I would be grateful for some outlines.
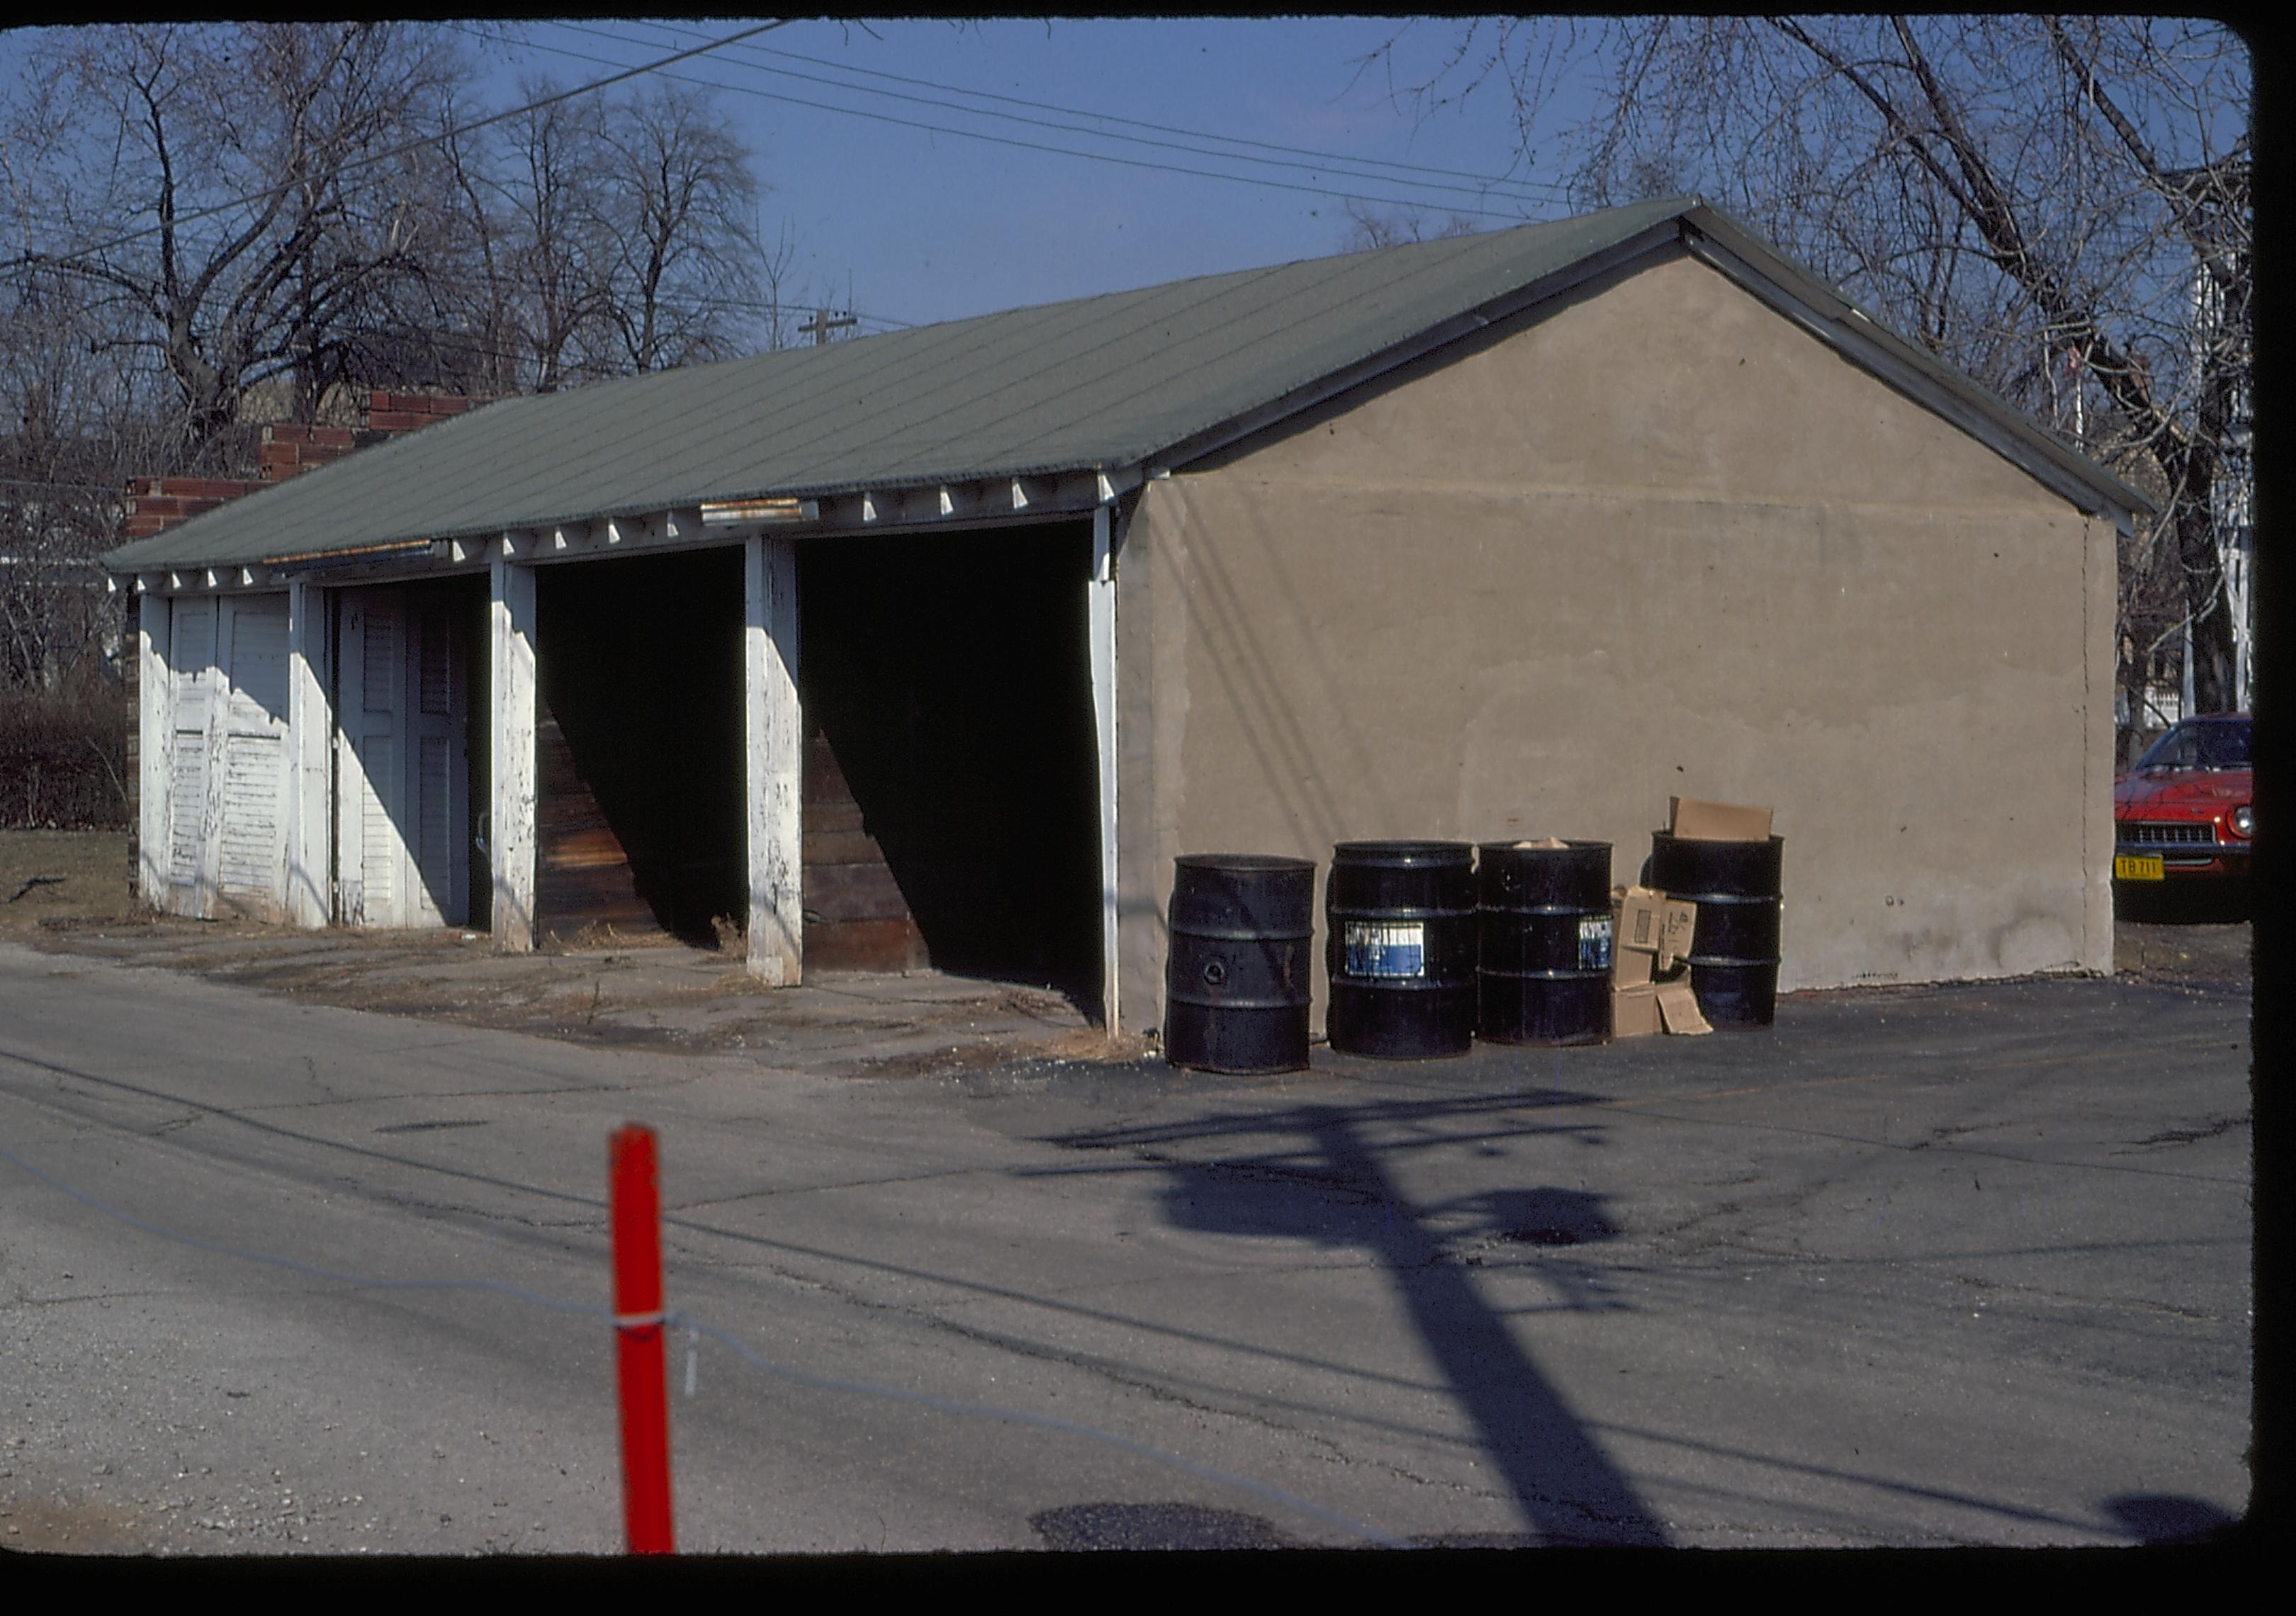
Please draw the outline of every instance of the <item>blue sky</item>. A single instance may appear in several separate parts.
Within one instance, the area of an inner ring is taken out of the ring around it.
[[[1421,204],[1439,217],[1449,208],[1488,209],[1483,226],[1562,213],[1554,175],[1513,168],[1514,137],[1502,88],[1493,86],[1423,119],[1393,104],[1384,73],[1357,74],[1357,62],[1403,27],[1392,19],[1311,18],[848,22],[805,20],[673,70],[681,80],[713,83],[757,155],[769,235],[786,219],[802,244],[799,275],[821,296],[885,320],[916,324],[1338,251],[1348,232],[1348,193]],[[742,28],[742,22],[582,20],[526,25],[524,47],[483,46],[496,104],[509,104],[524,74],[574,84]],[[1399,60],[1408,70],[1431,72],[1457,39],[1459,24],[1441,20],[1406,30]],[[1511,178],[1513,195],[1479,194],[1475,176]],[[1030,148],[1060,147],[1129,159],[1125,165]],[[1165,129],[1112,124],[1050,108],[1139,120]],[[1371,168],[1342,178],[1337,160],[1415,168]],[[1205,176],[1251,176],[1302,190]],[[1214,155],[1140,143],[1215,147]],[[1295,166],[1246,162],[1246,152]],[[1012,120],[1041,118],[1069,131]],[[1298,150],[1241,147],[1243,140]]]

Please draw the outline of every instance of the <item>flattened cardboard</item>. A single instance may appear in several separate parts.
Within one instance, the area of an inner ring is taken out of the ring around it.
[[[1673,980],[1655,984],[1651,992],[1667,1034],[1704,1034],[1714,1030],[1698,1008],[1692,985],[1686,980]]]
[[[1669,831],[1676,838],[1693,841],[1767,841],[1771,834],[1772,811],[1771,808],[1723,803],[1683,797],[1669,797]]]
[[[1660,1034],[1662,1027],[1656,988],[1649,984],[1637,987],[1614,988],[1611,994],[1611,1021],[1613,1039]]]

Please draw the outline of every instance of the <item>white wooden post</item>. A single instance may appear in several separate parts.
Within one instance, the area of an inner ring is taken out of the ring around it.
[[[1095,509],[1094,517],[1092,572],[1086,587],[1092,691],[1097,743],[1099,832],[1103,962],[1103,997],[1104,1030],[1112,1040],[1119,1032],[1116,701],[1116,600],[1112,546],[1113,507],[1105,502]]]
[[[795,987],[802,981],[802,716],[797,681],[800,652],[796,554],[793,540],[752,537],[745,542],[745,608],[744,652],[748,885],[750,893],[747,969],[771,986]]]
[[[138,760],[137,892],[144,904],[155,910],[166,908],[170,869],[170,764],[172,677],[169,656],[170,601],[155,590],[138,596],[137,623]]]
[[[492,931],[495,947],[502,951],[530,952],[536,941],[536,587],[534,570],[496,555],[490,567],[491,731],[488,844],[492,865]]]
[[[291,583],[289,589],[288,756],[285,907],[290,923],[309,929],[324,928],[332,918],[331,759],[334,723],[327,681],[329,631],[327,595],[315,584]]]

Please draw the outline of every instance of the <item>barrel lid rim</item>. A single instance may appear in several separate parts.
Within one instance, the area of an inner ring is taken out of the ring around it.
[[[1652,831],[1653,839],[1662,839],[1681,845],[1710,845],[1743,848],[1763,846],[1782,846],[1784,838],[1782,833],[1774,833],[1765,839],[1756,840],[1725,840],[1710,838],[1688,838],[1677,836],[1671,832],[1661,828]]]
[[[1240,853],[1180,854],[1175,857],[1176,865],[1193,868],[1227,871],[1277,872],[1312,871],[1316,867],[1314,860],[1282,855]]]
[[[1456,841],[1401,839],[1398,840],[1341,841],[1333,844],[1334,855],[1350,854],[1352,862],[1367,863],[1376,860],[1407,864],[1415,860],[1448,863],[1472,860],[1475,848],[1473,843]]]
[[[1514,841],[1487,841],[1475,844],[1479,852],[1513,854],[1555,854],[1571,851],[1601,849],[1612,850],[1614,844],[1604,841],[1587,839],[1563,839],[1562,847],[1551,847],[1537,845],[1522,846]]]

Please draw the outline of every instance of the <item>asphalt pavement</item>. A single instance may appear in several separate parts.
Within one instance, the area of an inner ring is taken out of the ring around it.
[[[2062,980],[1789,997],[1774,1029],[1391,1065],[1316,1053],[1311,1071],[1255,1080],[1051,1056],[865,1075],[777,1068],[753,1053],[588,1045],[285,999],[144,966],[0,947],[0,1546],[73,1554],[610,1554],[621,1545],[603,1196],[607,1134],[631,1118],[660,1132],[668,1240],[676,1497],[680,1547],[729,1552],[1576,1543],[1711,1546],[2129,1544],[2203,1533],[2247,1508],[2251,1331],[2248,995],[2244,982]]]

